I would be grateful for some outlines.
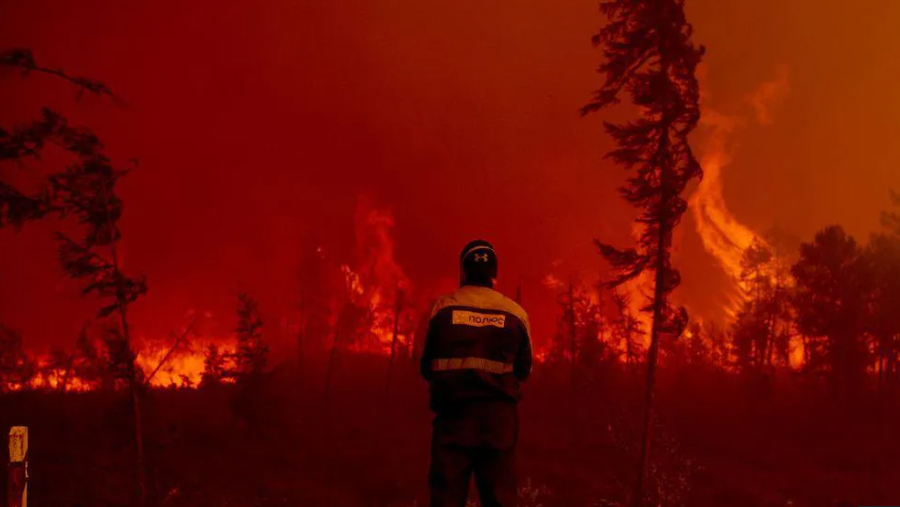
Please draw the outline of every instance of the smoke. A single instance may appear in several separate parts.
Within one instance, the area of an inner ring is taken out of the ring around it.
[[[756,121],[761,125],[770,125],[774,122],[772,109],[779,107],[787,97],[790,91],[788,67],[784,65],[779,65],[776,70],[776,76],[773,80],[762,83],[758,87],[748,98],[748,102],[752,107],[755,113]]]

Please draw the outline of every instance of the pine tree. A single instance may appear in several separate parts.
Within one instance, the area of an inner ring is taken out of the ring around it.
[[[258,311],[258,303],[253,297],[246,293],[239,293],[238,298],[238,305],[237,309],[238,323],[236,328],[237,348],[235,355],[235,376],[239,382],[246,379],[257,377],[262,374],[267,364],[269,348],[262,338],[263,322]]]
[[[854,239],[846,234],[840,226],[829,226],[816,234],[813,242],[802,244],[800,258],[791,270],[797,283],[793,302],[797,317],[797,329],[807,338],[808,370],[821,369],[829,375],[835,395],[841,397],[854,394],[861,386],[866,372],[868,348],[864,335],[873,292],[871,269]]]
[[[603,242],[597,242],[600,251],[617,272],[613,286],[633,279],[648,269],[654,276],[654,293],[647,306],[653,317],[649,350],[645,416],[639,470],[633,501],[635,506],[643,505],[649,453],[655,373],[661,333],[679,336],[687,322],[685,309],[672,309],[668,295],[679,285],[680,277],[669,259],[673,232],[686,209],[686,202],[681,196],[690,180],[701,177],[702,172],[688,144],[688,136],[699,122],[699,89],[695,73],[704,51],[692,42],[692,27],[684,16],[684,0],[607,0],[600,3],[601,12],[608,17],[608,22],[592,40],[602,50],[605,57],[598,70],[605,75],[605,83],[595,94],[594,99],[582,109],[582,114],[594,112],[618,103],[623,91],[627,91],[633,104],[642,111],[640,119],[622,124],[605,123],[606,130],[619,146],[607,156],[634,173],[621,191],[624,198],[642,212],[636,221],[643,227],[637,247],[619,250]]]
[[[131,396],[139,474],[140,502],[145,503],[147,492],[144,464],[143,437],[140,406],[140,394],[143,387],[143,372],[136,366],[128,315],[128,307],[148,291],[145,277],[129,277],[123,273],[118,253],[118,242],[121,237],[118,222],[122,214],[123,202],[115,195],[115,184],[128,172],[113,168],[111,161],[104,155],[102,143],[87,129],[80,129],[76,137],[68,140],[67,150],[77,155],[77,162],[71,164],[62,172],[50,176],[54,207],[64,216],[71,215],[85,228],[85,235],[78,240],[57,232],[60,262],[67,275],[84,283],[81,293],[95,295],[106,302],[97,314],[102,319],[116,314],[118,322],[108,330],[105,338],[110,364],[116,375],[127,383]]]
[[[47,144],[56,144],[76,155],[80,155],[82,148],[90,149],[89,132],[69,126],[65,118],[48,108],[44,108],[39,119],[11,131],[0,127],[0,162],[17,162],[17,167],[28,167],[18,162],[28,159],[37,159]],[[55,210],[51,202],[49,194],[44,188],[30,195],[21,191],[10,183],[0,180],[0,230],[5,226],[21,227],[25,222],[42,218]],[[41,66],[36,61],[31,51],[23,48],[14,48],[0,52],[0,66],[20,70],[22,74],[39,73],[56,77],[71,83],[77,87],[80,95],[86,92],[116,98],[103,83],[89,78],[73,76],[60,69]]]

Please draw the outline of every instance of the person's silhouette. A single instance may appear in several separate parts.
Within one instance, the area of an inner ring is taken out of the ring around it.
[[[514,458],[518,432],[517,404],[520,398],[520,382],[525,381],[531,372],[532,354],[528,316],[518,304],[493,289],[497,273],[497,256],[489,242],[478,240],[467,244],[460,255],[461,288],[436,300],[431,314],[421,364],[422,376],[430,382],[431,408],[435,414],[429,480],[431,507],[465,507],[470,479],[473,474],[483,507],[512,507],[516,504],[517,488]]]

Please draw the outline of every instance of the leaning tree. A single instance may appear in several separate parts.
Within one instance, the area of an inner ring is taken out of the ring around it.
[[[686,309],[671,307],[670,294],[680,284],[680,275],[672,264],[670,256],[673,233],[687,207],[682,195],[690,181],[701,177],[702,171],[690,148],[688,137],[700,121],[699,88],[695,73],[705,49],[692,43],[692,25],[685,19],[684,0],[605,0],[600,5],[601,12],[607,16],[608,22],[593,38],[593,43],[602,49],[604,59],[597,70],[605,76],[605,82],[581,112],[585,115],[618,103],[622,94],[627,94],[639,113],[638,119],[617,124],[606,122],[605,127],[618,146],[606,156],[633,173],[620,190],[622,197],[640,211],[637,222],[642,228],[636,247],[621,250],[601,241],[596,242],[602,254],[617,272],[610,285],[617,286],[646,272],[653,276],[653,292],[644,309],[652,313],[644,421],[638,477],[633,502],[635,506],[643,505],[648,464],[655,374],[661,334],[679,336],[687,322]]]
[[[73,217],[84,229],[82,237],[74,238],[58,232],[60,262],[67,275],[83,284],[81,292],[98,296],[105,302],[97,315],[102,318],[116,315],[118,323],[110,326],[106,338],[111,369],[127,382],[133,411],[139,487],[141,503],[145,501],[147,492],[139,393],[142,386],[142,372],[136,367],[128,316],[128,306],[148,290],[144,277],[129,277],[123,273],[117,245],[121,235],[118,223],[124,205],[115,192],[116,182],[128,172],[117,168],[105,154],[103,144],[89,128],[70,126],[65,117],[45,107],[39,119],[12,130],[0,129],[0,162],[20,163],[30,159],[38,159],[46,146],[56,146],[74,158],[64,170],[51,173],[45,188],[33,195],[20,191],[10,182],[0,180],[0,226],[18,226],[51,214],[61,217]],[[17,48],[0,52],[0,67],[18,70],[26,74],[35,72],[53,76],[72,83],[78,88],[80,94],[86,92],[116,98],[103,83],[87,78],[74,76],[61,69],[39,65],[30,50]]]

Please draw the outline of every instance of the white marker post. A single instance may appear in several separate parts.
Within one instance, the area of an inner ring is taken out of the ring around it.
[[[27,507],[27,490],[28,468],[27,452],[28,450],[28,431],[27,427],[21,426],[15,426],[10,429],[9,438],[8,492],[7,503],[8,507]]]

